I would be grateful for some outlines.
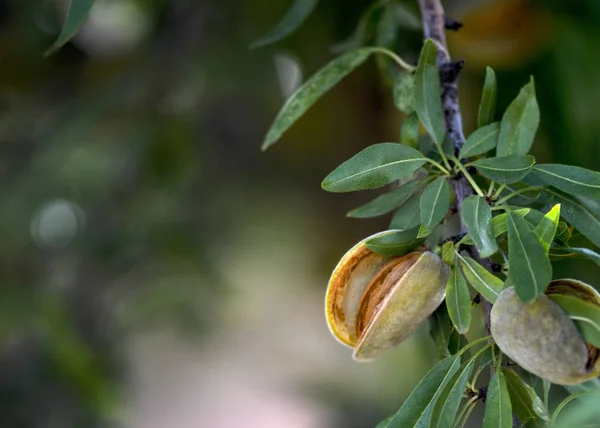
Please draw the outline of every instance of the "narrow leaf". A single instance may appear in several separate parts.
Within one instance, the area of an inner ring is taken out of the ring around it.
[[[420,238],[426,238],[430,236],[432,232],[423,225],[421,224],[419,228],[418,234],[417,237]]]
[[[322,182],[322,189],[331,192],[347,192],[381,187],[395,180],[408,178],[425,163],[425,159],[421,153],[414,149],[397,143],[380,143],[368,147],[357,154],[330,173]]]
[[[404,230],[413,228],[420,225],[420,210],[419,205],[421,194],[417,193],[411,196],[395,213],[391,221],[390,228],[393,229],[399,229]]]
[[[564,194],[547,189],[544,193],[552,204],[561,203],[561,215],[580,232],[596,245],[600,247],[600,220],[586,207],[578,201]]]
[[[417,149],[419,148],[419,123],[417,115],[414,112],[406,116],[401,126],[400,139],[402,144]]]
[[[438,400],[438,398],[444,388],[460,367],[460,359],[456,356],[450,356],[436,364],[423,378],[405,401],[397,413],[393,417],[388,425],[388,428],[403,428],[407,427],[420,428],[428,428],[433,408]]]
[[[567,247],[556,247],[551,249],[550,254],[551,255],[555,256],[570,257],[574,256],[578,258],[587,258],[595,263],[600,267],[600,254],[597,253],[587,248]]]
[[[506,224],[507,213],[503,213],[492,218],[491,223],[493,236],[496,238],[505,233],[507,229]],[[527,208],[523,208],[512,211],[515,214],[524,217],[530,213],[531,209]],[[459,242],[461,244],[474,245],[474,243],[470,236],[471,235],[466,234]]]
[[[498,251],[498,245],[494,236],[492,225],[492,214],[491,209],[486,201],[481,197],[473,195],[466,198],[463,203],[461,213],[462,219],[472,240],[480,253],[481,257],[486,258],[490,256]]]
[[[414,77],[412,73],[408,71],[403,71],[397,75],[394,82],[393,97],[394,105],[401,111],[407,114],[411,114],[415,111],[414,104]]]
[[[454,264],[454,260],[456,251],[456,247],[454,243],[452,241],[448,241],[443,244],[441,251],[441,255],[443,262],[451,266]]]
[[[335,44],[332,48],[332,52],[337,53],[345,52],[357,49],[367,44],[372,37],[376,22],[379,17],[380,9],[385,6],[385,1],[376,1],[371,4],[362,14],[354,31],[348,38]]]
[[[379,216],[390,212],[405,203],[420,183],[419,181],[412,181],[378,197],[363,205],[354,209],[347,213],[347,217],[358,218],[370,218]]]
[[[256,48],[274,43],[284,38],[292,33],[302,25],[302,24],[314,10],[318,3],[318,0],[295,0],[291,7],[286,13],[282,19],[272,30],[262,37],[251,44],[251,48]]]
[[[450,337],[453,331],[455,331],[449,316],[445,302],[443,302],[434,312],[429,318],[430,326],[429,333],[437,349],[439,358],[445,358],[452,354],[449,350]]]
[[[511,403],[507,385],[502,371],[496,371],[493,376],[488,387],[485,409],[485,413],[483,421],[483,428],[512,428],[513,424]]]
[[[462,147],[460,151],[459,159],[475,156],[485,153],[495,148],[496,146],[500,128],[500,122],[495,122],[479,128],[470,135]]]
[[[557,407],[552,418],[552,428],[594,428],[598,426],[598,419],[600,416],[599,398],[600,391],[596,390],[587,390],[581,392],[573,393],[565,398]],[[566,406],[572,400],[577,400],[574,404]],[[567,390],[571,390],[574,386],[567,386]]]
[[[390,423],[393,417],[393,415],[391,415],[384,420],[379,423],[375,428],[388,428],[390,427]]]
[[[600,198],[600,173],[575,166],[556,164],[536,164],[533,168],[537,176],[547,183],[569,194],[589,197],[594,198]]]
[[[284,133],[322,96],[334,86],[343,78],[367,60],[373,51],[369,48],[363,48],[342,55],[331,61],[308,80],[290,97],[281,109],[266,136],[262,146],[262,151],[266,149],[277,142]]]
[[[528,175],[535,161],[533,156],[525,155],[527,156],[510,156],[479,159],[471,164],[477,168],[479,173],[491,180],[495,181],[502,184],[508,184],[520,181]]]
[[[534,233],[544,248],[547,254],[551,244],[554,239],[558,226],[560,215],[560,204],[556,204],[544,217],[540,223],[534,228]]]
[[[452,269],[446,285],[446,302],[449,315],[457,331],[461,334],[465,334],[469,329],[471,321],[471,302],[469,290],[465,280],[457,267]]]
[[[494,303],[504,287],[503,281],[489,272],[482,266],[474,260],[468,257],[459,255],[458,256],[461,261],[462,270],[469,284],[489,302]]]
[[[528,426],[542,427],[546,426],[543,421],[549,421],[550,419],[548,412],[543,403],[532,388],[523,381],[513,370],[506,368],[502,368],[501,371],[505,378],[510,398],[512,410],[521,422],[523,424],[528,424]]]
[[[369,249],[377,253],[388,255],[393,255],[398,256],[406,254],[424,242],[424,238],[417,238],[418,228],[416,227],[408,230],[390,230],[388,234],[370,239],[365,244]]]
[[[495,72],[489,67],[487,67],[482,94],[482,98],[479,106],[478,115],[478,127],[482,127],[491,123],[494,119],[496,107],[497,87]]]
[[[547,254],[544,248],[535,235],[529,228],[524,219],[510,212],[507,218],[508,244],[509,276],[520,299],[525,302],[531,301],[543,293],[552,278],[552,268]]]
[[[475,363],[474,359],[461,366],[459,370],[454,374],[452,378],[444,388],[441,393],[432,411],[430,426],[432,428],[444,428],[453,426],[454,421],[470,375],[473,369]]]
[[[559,222],[556,234],[556,239],[565,245],[567,245],[571,237],[571,231],[569,227],[566,222],[562,221],[559,221]]]
[[[445,216],[450,206],[450,189],[447,181],[445,177],[439,177],[425,188],[420,199],[420,212],[421,222],[424,227],[431,231]]]
[[[594,304],[573,296],[556,294],[548,294],[548,297],[561,307],[576,324],[585,341],[597,347],[600,347],[600,307]]]
[[[539,124],[540,115],[535,93],[535,85],[532,77],[530,82],[522,88],[519,94],[509,106],[503,116],[497,146],[497,156],[518,156],[527,154],[531,147]]]
[[[451,355],[455,355],[470,343],[466,336],[459,333],[453,328],[450,335],[448,346],[448,350]],[[465,360],[470,358],[470,351],[466,350],[461,356],[461,361],[465,361]]]
[[[435,43],[429,38],[425,43],[421,53],[420,60],[414,76],[414,106],[418,116],[423,126],[436,143],[440,144],[443,142],[445,131],[444,119],[441,102],[440,81],[437,65],[437,56]]]
[[[47,56],[51,54],[67,43],[75,35],[79,29],[87,20],[94,4],[94,0],[71,0],[69,8],[60,34],[52,46],[46,51],[45,55]]]

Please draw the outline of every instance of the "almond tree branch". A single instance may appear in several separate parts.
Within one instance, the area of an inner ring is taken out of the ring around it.
[[[425,38],[433,39],[437,46],[437,59],[440,76],[441,92],[441,98],[444,115],[446,131],[452,142],[457,156],[465,140],[462,125],[462,120],[459,103],[457,82],[460,71],[464,65],[464,60],[452,62],[447,46],[445,32],[447,20],[440,0],[419,0]],[[459,174],[452,183],[456,198],[456,207],[460,217],[463,201],[469,196],[475,193],[464,174]],[[480,300],[483,309],[485,332],[490,335],[490,316],[492,304],[480,296]],[[488,271],[492,272],[492,261],[488,258],[481,258],[476,248],[472,246],[469,251]],[[513,413],[513,427],[520,427],[520,422]],[[461,232],[466,233],[466,227],[461,218]],[[493,366],[490,373],[493,375]]]
[[[465,142],[458,96],[458,77],[465,61],[451,61],[445,37],[446,21],[445,12],[440,0],[419,0],[424,32],[424,37],[432,39],[437,44],[437,58],[441,84],[441,94],[446,130],[453,144],[456,155]],[[460,174],[452,183],[455,192],[457,209],[460,216],[463,201],[469,196],[475,194],[473,189],[464,175]],[[481,297],[486,333],[490,335],[490,313],[492,305]],[[490,271],[492,263],[490,259],[481,259],[476,248],[472,247],[472,253],[484,267]],[[461,232],[467,232],[461,217]]]

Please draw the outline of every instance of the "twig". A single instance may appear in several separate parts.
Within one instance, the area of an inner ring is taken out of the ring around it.
[[[432,39],[438,47],[437,58],[440,73],[442,105],[447,133],[453,144],[455,152],[457,155],[465,141],[462,125],[462,119],[459,104],[457,80],[464,61],[452,62],[448,51],[445,34],[446,18],[444,10],[440,0],[419,0],[424,32],[424,37]],[[469,196],[474,194],[474,189],[463,174],[459,179],[451,181],[455,192],[458,212],[462,211],[462,202]],[[482,303],[486,333],[490,335],[490,318],[491,304],[482,298]],[[479,262],[487,269],[491,271],[492,262],[488,259],[481,259],[476,248],[472,247],[471,251]],[[466,228],[461,218],[461,231],[466,233]]]
[[[440,0],[419,0],[424,32],[424,37],[432,39],[438,47],[437,57],[438,67],[440,71],[441,94],[446,130],[452,142],[457,156],[465,140],[462,127],[462,119],[459,104],[457,79],[464,62],[452,62],[448,51],[445,34],[447,20]],[[474,190],[463,173],[457,180],[451,180],[455,192],[457,209],[461,212],[463,201],[469,196],[474,194]],[[480,296],[483,310],[485,330],[487,335],[490,335],[490,315],[492,304]],[[493,264],[490,258],[481,258],[476,248],[472,245],[469,249],[472,254],[488,271],[493,272]],[[513,414],[513,427],[520,426],[519,420]],[[461,232],[466,233],[466,228],[461,216]],[[502,185],[498,193],[503,189]],[[464,164],[469,161],[463,160]],[[492,375],[494,369],[491,367]]]

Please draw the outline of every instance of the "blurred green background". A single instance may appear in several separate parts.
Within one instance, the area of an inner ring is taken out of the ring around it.
[[[71,427],[191,428],[208,427],[359,428],[373,426],[395,410],[437,358],[425,325],[418,334],[373,364],[353,363],[350,351],[331,339],[323,315],[323,296],[330,272],[346,249],[363,237],[387,227],[390,218],[359,220],[346,218],[344,213],[379,193],[325,194],[319,182],[332,169],[368,144],[396,140],[403,116],[393,108],[391,90],[379,74],[375,61],[370,61],[322,99],[272,150],[260,153],[261,140],[282,103],[298,85],[333,57],[332,46],[350,36],[369,1],[323,1],[299,31],[277,45],[251,51],[248,44],[271,28],[290,6],[290,0],[97,0],[89,20],[73,40],[52,57],[43,57],[60,29],[68,1],[55,0],[1,0],[0,5],[0,274],[0,426],[4,428]],[[598,170],[600,155],[600,1],[449,0],[444,3],[449,15],[465,24],[458,33],[448,34],[452,56],[467,60],[459,85],[466,132],[472,132],[486,64],[497,70],[500,113],[534,74],[542,118],[534,153],[540,162],[570,163]],[[417,60],[422,35],[405,13],[394,47],[408,61]],[[555,266],[555,277],[573,276],[599,286],[595,269],[589,262],[565,261]],[[408,10],[416,10],[416,2],[404,1]]]

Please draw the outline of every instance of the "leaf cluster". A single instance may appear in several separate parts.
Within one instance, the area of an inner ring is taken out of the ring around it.
[[[390,50],[384,34],[393,30],[385,14],[391,2],[374,2],[361,20],[354,35],[339,50],[346,51],[325,66],[296,91],[281,109],[265,138],[263,149],[270,147],[325,93],[372,55],[388,59],[400,69],[392,71],[394,105],[405,115],[398,140],[372,144],[341,164],[323,179],[321,188],[332,193],[352,192],[386,188],[373,199],[349,212],[348,217],[365,219],[390,214],[390,232],[367,241],[367,248],[382,254],[401,256],[424,244],[438,253],[452,269],[446,287],[446,301],[431,318],[431,334],[442,358],[422,380],[396,413],[380,423],[377,427],[448,427],[464,425],[477,402],[485,402],[484,427],[513,427],[513,415],[525,426],[553,426],[567,401],[556,408],[554,415],[550,416],[547,397],[550,385],[544,381],[543,400],[518,372],[508,367],[509,363],[488,336],[468,342],[467,335],[471,329],[472,309],[482,298],[493,304],[501,291],[512,285],[523,302],[532,302],[545,292],[552,278],[552,263],[568,257],[581,257],[600,265],[600,255],[590,248],[570,245],[575,240],[600,247],[600,216],[590,200],[600,199],[600,173],[575,166],[556,164],[538,164],[530,153],[540,121],[540,115],[533,76],[501,115],[496,113],[497,79],[491,67],[486,70],[476,129],[457,148],[448,138],[442,106],[436,44],[430,39],[424,43],[417,67],[410,66]],[[587,343],[600,346],[600,308],[566,295],[551,297],[573,319]],[[467,180],[474,193],[463,200],[457,200],[454,189],[459,178]],[[486,389],[475,386],[478,376],[485,367],[491,365],[496,369]],[[382,10],[383,14],[376,27],[375,46],[363,46],[368,42],[372,15]],[[467,232],[457,237],[451,233],[451,220],[458,215]],[[469,356],[470,347],[482,344],[481,348]],[[310,2],[296,1],[308,10]],[[305,17],[298,13],[298,25]]]

